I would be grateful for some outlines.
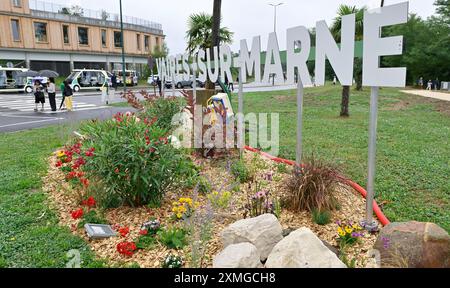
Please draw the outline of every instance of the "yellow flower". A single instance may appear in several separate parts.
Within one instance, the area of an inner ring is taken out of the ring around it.
[[[349,235],[350,234],[354,231],[353,230],[351,227],[347,226],[346,228],[345,226],[345,233],[346,231]]]
[[[64,157],[65,156],[65,152],[63,151],[58,151],[57,153],[57,157],[60,158]]]
[[[176,213],[178,209],[175,207],[172,209],[172,212]]]
[[[183,215],[180,213],[178,213],[177,216],[178,219],[181,219]]]
[[[355,224],[351,227],[355,230],[361,230],[362,228],[357,224]]]

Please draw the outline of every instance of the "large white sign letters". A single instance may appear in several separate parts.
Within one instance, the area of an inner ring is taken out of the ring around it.
[[[226,77],[233,82],[231,67],[242,67],[242,81],[247,82],[248,75],[254,77],[254,82],[268,83],[272,76],[277,84],[294,84],[296,80],[296,73],[304,85],[311,85],[311,71],[308,71],[307,63],[311,51],[311,37],[308,29],[302,26],[287,29],[286,58],[286,71],[283,71],[277,34],[273,32],[269,34],[265,59],[261,64],[261,38],[257,36],[253,38],[250,49],[246,40],[240,40],[240,55],[233,59],[230,47],[227,45],[199,51],[191,58],[186,54],[157,59],[159,75],[162,79],[186,80],[190,78],[189,61],[193,61],[195,69],[200,81],[206,81],[207,75],[212,82]],[[363,86],[405,87],[406,68],[380,68],[379,64],[381,56],[401,55],[403,48],[403,36],[381,38],[380,30],[382,27],[406,23],[408,16],[408,2],[366,11],[364,16],[363,79]],[[323,86],[325,82],[325,61],[328,59],[340,83],[347,86],[352,85],[354,77],[353,72],[355,53],[355,14],[343,16],[341,31],[341,43],[336,43],[325,21],[317,21],[316,28],[315,83]]]

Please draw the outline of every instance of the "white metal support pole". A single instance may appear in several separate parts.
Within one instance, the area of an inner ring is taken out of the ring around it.
[[[377,131],[378,107],[379,87],[371,87],[370,109],[369,144],[368,167],[368,178],[366,204],[366,219],[364,225],[367,230],[372,231],[377,230],[377,223],[373,219],[373,206],[375,191],[376,160],[376,151]]]
[[[299,76],[297,91],[297,141],[296,156],[297,172],[298,172],[300,167],[301,167],[302,162],[303,150],[303,142],[302,144],[303,138],[302,134],[303,128],[303,105],[304,91],[304,87],[302,81]]]
[[[240,154],[241,158],[243,157],[245,142],[245,136],[244,109],[243,88],[243,69],[242,65],[239,65],[239,81],[238,102],[238,146],[240,150]]]
[[[173,73],[172,78],[172,95],[173,97],[177,96],[175,94],[175,84],[176,86],[175,80],[175,76]]]
[[[192,83],[193,90],[193,94],[194,102],[197,103],[196,98],[197,100],[197,85],[196,78],[197,80],[196,71],[194,64],[192,64],[193,80],[193,85]]]

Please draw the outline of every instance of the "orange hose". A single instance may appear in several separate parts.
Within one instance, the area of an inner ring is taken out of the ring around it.
[[[297,162],[281,158],[275,157],[269,154],[256,149],[249,146],[245,146],[246,150],[251,152],[258,153],[263,156],[273,161],[278,163],[282,163],[291,166],[295,166]],[[374,199],[373,208],[374,212],[382,225],[385,226],[389,225],[390,223],[389,219],[385,216],[375,200]],[[367,191],[356,183],[344,177],[340,176],[339,178],[346,184],[353,188],[358,192],[365,198],[367,197]]]

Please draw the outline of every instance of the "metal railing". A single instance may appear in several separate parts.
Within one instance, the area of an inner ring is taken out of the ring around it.
[[[33,16],[58,20],[80,22],[88,24],[111,26],[118,28],[120,27],[120,14],[111,13],[104,11],[93,10],[82,8],[76,11],[73,10],[71,5],[66,6],[58,4],[36,0],[30,0],[29,5]],[[162,25],[158,23],[134,17],[127,16],[123,16],[125,28],[143,27],[150,32],[158,34],[163,34]]]

